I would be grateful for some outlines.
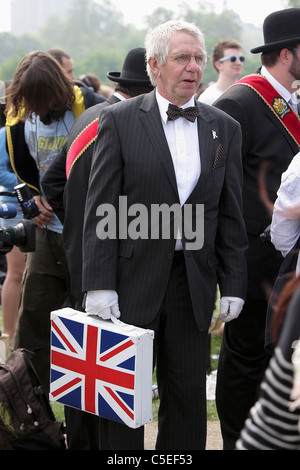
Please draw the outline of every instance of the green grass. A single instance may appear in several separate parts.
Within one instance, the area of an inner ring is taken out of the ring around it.
[[[207,417],[208,421],[217,421],[218,417],[216,409],[215,401],[207,401]],[[64,421],[64,406],[57,402],[51,402],[52,407],[55,415],[58,420]],[[211,355],[218,355],[220,350],[221,343],[221,339],[214,335],[211,335]],[[157,421],[158,410],[159,406],[159,399],[153,399],[152,404],[153,422]],[[212,359],[211,364],[212,370],[217,370],[218,361],[217,359]],[[0,308],[0,332],[3,328],[2,311]],[[156,383],[156,377],[154,372],[153,379],[153,383]]]

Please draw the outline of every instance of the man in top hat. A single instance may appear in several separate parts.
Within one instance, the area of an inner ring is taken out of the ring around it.
[[[297,103],[293,100],[300,74],[300,8],[292,8],[272,13],[265,19],[263,27],[264,45],[252,49],[251,53],[261,53],[262,66],[256,74],[245,77],[229,88],[213,105],[228,113],[241,124],[243,137],[242,150],[244,174],[243,193],[244,217],[249,241],[248,260],[248,285],[247,298],[239,318],[225,325],[219,364],[216,400],[220,419],[225,449],[232,449],[242,428],[250,408],[256,400],[258,386],[262,378],[269,358],[265,350],[265,327],[268,298],[282,261],[281,254],[277,252],[271,243],[263,243],[259,236],[271,222],[273,206],[283,173],[300,147],[300,122],[297,113],[292,107]]]
[[[140,47],[130,50],[124,61],[121,73],[117,72],[106,73],[109,79],[117,83],[114,94],[105,101],[85,111],[75,122],[70,132],[68,141],[43,178],[42,185],[53,210],[63,224],[63,242],[71,280],[71,290],[76,302],[76,310],[82,310],[83,295],[82,290],[82,231],[87,190],[94,144],[97,135],[99,114],[103,108],[133,97],[154,90],[146,71],[145,49]],[[70,408],[66,407],[65,411],[66,419],[68,448],[76,450],[94,450],[100,448],[100,421],[98,417]]]

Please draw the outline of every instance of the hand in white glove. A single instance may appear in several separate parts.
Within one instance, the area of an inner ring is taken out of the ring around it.
[[[242,310],[244,304],[244,300],[240,298],[236,297],[221,297],[220,302],[220,319],[224,322],[228,322],[232,320],[237,318]]]
[[[121,314],[120,314],[118,302],[118,296],[116,292],[111,290],[98,290],[87,292],[85,309],[88,314],[97,315],[101,318],[105,320],[110,319],[112,314],[115,318],[119,318]]]

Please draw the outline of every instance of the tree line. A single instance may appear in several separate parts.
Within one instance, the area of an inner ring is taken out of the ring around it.
[[[96,74],[103,84],[108,82],[106,75],[108,71],[121,71],[122,65],[127,52],[134,47],[143,47],[146,30],[169,19],[182,18],[199,26],[205,36],[207,50],[209,56],[214,45],[220,38],[234,37],[242,44],[247,59],[244,68],[244,74],[252,73],[259,67],[260,63],[259,57],[253,55],[249,52],[251,48],[262,43],[262,30],[251,25],[242,23],[238,15],[233,11],[225,10],[221,13],[216,13],[213,6],[203,0],[193,3],[192,8],[188,2],[181,2],[177,12],[162,7],[158,8],[145,18],[145,29],[139,29],[133,24],[125,24],[123,14],[108,0],[99,1],[89,0],[72,0],[70,10],[65,20],[57,16],[49,18],[45,26],[35,33],[29,33],[18,36],[8,33],[0,33],[0,80],[6,81],[12,78],[18,64],[24,55],[31,51],[40,49],[45,51],[54,48],[60,48],[66,51],[74,61],[76,78],[81,74],[90,72]],[[216,73],[209,61],[204,74],[204,81],[207,83],[216,79]],[[285,2],[287,7],[292,3],[300,7],[300,0],[293,0]]]

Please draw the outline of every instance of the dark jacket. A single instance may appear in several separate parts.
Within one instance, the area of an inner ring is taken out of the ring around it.
[[[299,149],[295,141],[269,107],[264,103],[262,99],[252,88],[239,84],[230,87],[213,105],[224,111],[241,124],[243,139],[242,149],[243,169],[243,212],[249,241],[248,260],[248,298],[266,300],[266,286],[272,286],[278,273],[282,260],[281,254],[277,252],[271,243],[262,243],[259,236],[271,222],[272,212],[272,205],[276,198],[282,174],[287,168],[292,159]],[[300,133],[300,120],[299,122],[299,135]]]
[[[101,239],[98,235],[99,218],[97,214],[99,206],[106,203],[118,209],[119,195],[127,197],[128,208],[133,207],[135,203],[142,204],[149,216],[154,205],[165,205],[170,208],[179,201],[176,178],[172,159],[164,131],[154,91],[104,109],[99,120],[99,133],[95,144],[85,212],[83,239],[83,287],[85,291],[106,289],[117,290],[123,322],[142,326],[149,324],[156,316],[162,304],[169,278],[175,249],[174,217],[170,216],[170,237],[163,237],[160,232],[157,239],[148,232],[148,237],[122,237]],[[199,113],[197,120],[198,127],[201,165],[201,174],[195,187],[185,203],[191,207],[191,215],[183,209],[183,222],[193,229],[203,220],[196,212],[197,207],[203,204],[204,212],[203,234],[204,244],[199,250],[189,247],[187,229],[182,235],[188,280],[196,321],[201,331],[206,331],[211,321],[219,269],[224,273],[219,287],[223,296],[234,296],[244,298],[246,287],[246,255],[247,243],[241,208],[242,175],[241,150],[241,133],[239,124],[223,112],[212,107],[196,102]]]
[[[42,181],[42,186],[46,196],[47,200],[58,217],[63,224],[63,240],[65,252],[71,278],[71,285],[72,293],[80,304],[82,297],[82,232],[85,209],[85,204],[95,137],[90,134],[90,141],[85,143],[84,149],[79,144],[78,151],[78,155],[75,156],[73,164],[67,179],[66,174],[66,161],[73,143],[81,136],[83,131],[88,128],[90,124],[98,120],[101,109],[119,101],[115,96],[112,96],[104,102],[92,107],[84,112],[75,122],[70,132],[69,137],[67,142],[47,171]]]

